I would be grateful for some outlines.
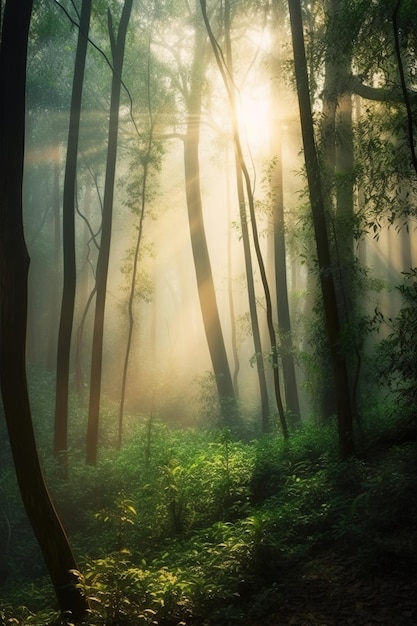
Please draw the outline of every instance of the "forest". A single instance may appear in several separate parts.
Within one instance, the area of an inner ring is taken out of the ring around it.
[[[413,626],[417,620],[417,3],[405,0],[0,0],[0,626]]]

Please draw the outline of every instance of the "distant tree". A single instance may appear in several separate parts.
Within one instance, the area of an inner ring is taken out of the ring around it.
[[[24,505],[50,574],[61,610],[70,612],[73,621],[78,622],[86,615],[87,603],[80,589],[76,586],[77,580],[74,571],[77,567],[66,536],[48,493],[41,470],[37,452],[31,416],[26,377],[26,362],[27,286],[29,259],[23,232],[22,195],[25,118],[25,88],[28,33],[32,9],[32,0],[8,0],[5,6],[2,22],[0,57],[0,282],[1,289],[0,316],[0,383],[5,415],[18,484]]]
[[[78,148],[82,97],[91,9],[91,0],[83,0],[81,9],[71,100],[63,196],[63,221],[62,226],[63,256],[63,289],[57,351],[56,382],[55,424],[54,435],[54,454],[65,466],[67,461],[68,399],[71,343],[76,287],[76,257],[75,234],[75,202]]]
[[[302,15],[300,0],[290,0],[289,3],[296,83],[300,114],[305,159],[318,262],[326,328],[332,362],[333,383],[335,391],[337,411],[340,457],[346,460],[354,451],[352,409],[347,364],[342,348],[340,319],[336,295],[334,272],[331,261],[321,177],[315,139],[304,40]]]
[[[113,206],[118,139],[119,113],[125,45],[133,0],[125,0],[122,10],[117,35],[114,29],[112,14],[108,9],[108,25],[111,49],[113,71],[111,89],[110,115],[109,120],[106,171],[103,203],[102,228],[96,274],[96,297],[91,364],[89,409],[88,414],[86,459],[88,464],[95,464],[97,456],[97,450],[102,370],[105,306],[112,227]]]

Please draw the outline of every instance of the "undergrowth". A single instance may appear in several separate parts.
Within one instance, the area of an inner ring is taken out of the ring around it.
[[[51,460],[44,460],[47,481],[70,538],[79,566],[79,583],[90,600],[91,611],[85,623],[91,626],[190,625],[224,625],[243,624],[248,616],[259,619],[286,594],[286,583],[302,575],[303,565],[315,555],[330,550],[359,571],[369,572],[389,562],[400,571],[417,571],[416,552],[417,474],[415,441],[392,441],[393,421],[386,416],[385,423],[364,424],[366,433],[374,431],[374,447],[366,434],[355,459],[342,463],[337,459],[335,426],[309,423],[287,443],[274,436],[243,443],[233,440],[226,431],[212,432],[191,429],[174,431],[159,423],[143,420],[120,453],[107,448],[96,467],[86,466],[78,454],[71,454],[69,480],[60,479]],[[0,604],[0,626],[15,624],[71,624],[70,616],[58,616],[54,608],[54,599],[37,546],[25,521],[11,466],[0,475],[1,494],[0,533],[7,561]],[[381,447],[386,432],[392,437]],[[375,411],[369,420],[376,420]]]

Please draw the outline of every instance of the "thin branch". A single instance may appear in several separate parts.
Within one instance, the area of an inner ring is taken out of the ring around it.
[[[139,138],[141,138],[141,134],[139,131],[133,115],[133,100],[130,92],[128,88],[122,78],[115,70],[111,62],[103,50],[92,40],[90,36],[83,32],[80,25],[77,21],[73,19],[65,7],[58,0],[54,0],[55,4],[57,4],[62,10],[70,22],[86,36],[87,40],[102,56],[114,75],[117,77],[126,93],[129,101],[129,111],[131,120],[134,126],[136,132]],[[112,44],[112,34],[109,30],[109,36]],[[113,51],[113,44],[111,46]]]

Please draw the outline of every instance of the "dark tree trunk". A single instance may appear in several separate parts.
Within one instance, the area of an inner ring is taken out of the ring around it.
[[[353,433],[353,424],[347,366],[341,347],[341,334],[339,314],[337,304],[334,277],[331,263],[321,179],[315,141],[305,52],[302,17],[300,0],[290,0],[289,4],[294,56],[294,61],[306,166],[316,244],[327,333],[332,360],[333,379],[336,398],[340,456],[345,459],[354,453]]]
[[[347,322],[355,314],[354,273],[354,200],[353,186],[354,168],[352,118],[352,95],[347,90],[351,73],[352,57],[352,42],[355,36],[355,26],[350,30],[348,36],[344,33],[339,37],[341,27],[344,23],[344,11],[346,7],[342,0],[329,0],[328,4],[326,36],[327,42],[325,64],[325,76],[323,94],[322,145],[324,172],[324,200],[327,213],[333,225],[332,233],[331,252],[334,266],[338,268],[337,281],[335,276],[336,292],[340,317],[343,322]],[[334,414],[336,409],[336,399],[332,387],[328,385],[322,389],[322,413],[324,417]],[[327,355],[322,355],[323,367],[326,367]]]
[[[25,508],[51,576],[61,611],[71,611],[73,621],[79,622],[86,613],[87,604],[76,584],[76,578],[72,571],[77,569],[68,541],[49,496],[40,467],[33,429],[27,388],[26,369],[27,280],[28,276],[29,258],[23,234],[22,195],[24,140],[26,63],[28,32],[32,8],[31,0],[7,1],[3,18],[0,57],[0,274],[1,295],[0,316],[0,383],[6,420],[19,488]]]
[[[72,90],[63,197],[63,268],[64,272],[60,322],[58,339],[56,375],[56,392],[54,438],[54,454],[66,468],[67,464],[68,406],[69,380],[71,342],[75,300],[76,282],[75,221],[75,201],[79,134],[82,96],[90,19],[91,9],[91,0],[83,0],[81,8],[80,25],[77,44]]]
[[[186,197],[191,241],[200,305],[204,327],[219,397],[224,425],[228,426],[232,425],[236,406],[235,394],[222,331],[218,308],[204,226],[200,184],[199,149],[201,102],[203,79],[202,75],[204,39],[197,25],[196,30],[194,56],[191,72],[187,116],[187,127],[184,145],[184,158]]]
[[[107,155],[102,221],[102,229],[96,276],[96,301],[94,323],[91,367],[89,409],[87,431],[87,446],[86,459],[88,464],[96,464],[97,452],[102,369],[104,322],[107,281],[110,251],[117,151],[121,84],[126,36],[132,7],[133,0],[125,0],[120,20],[117,37],[115,37],[111,16],[109,11],[109,32],[111,43],[113,65]]]

